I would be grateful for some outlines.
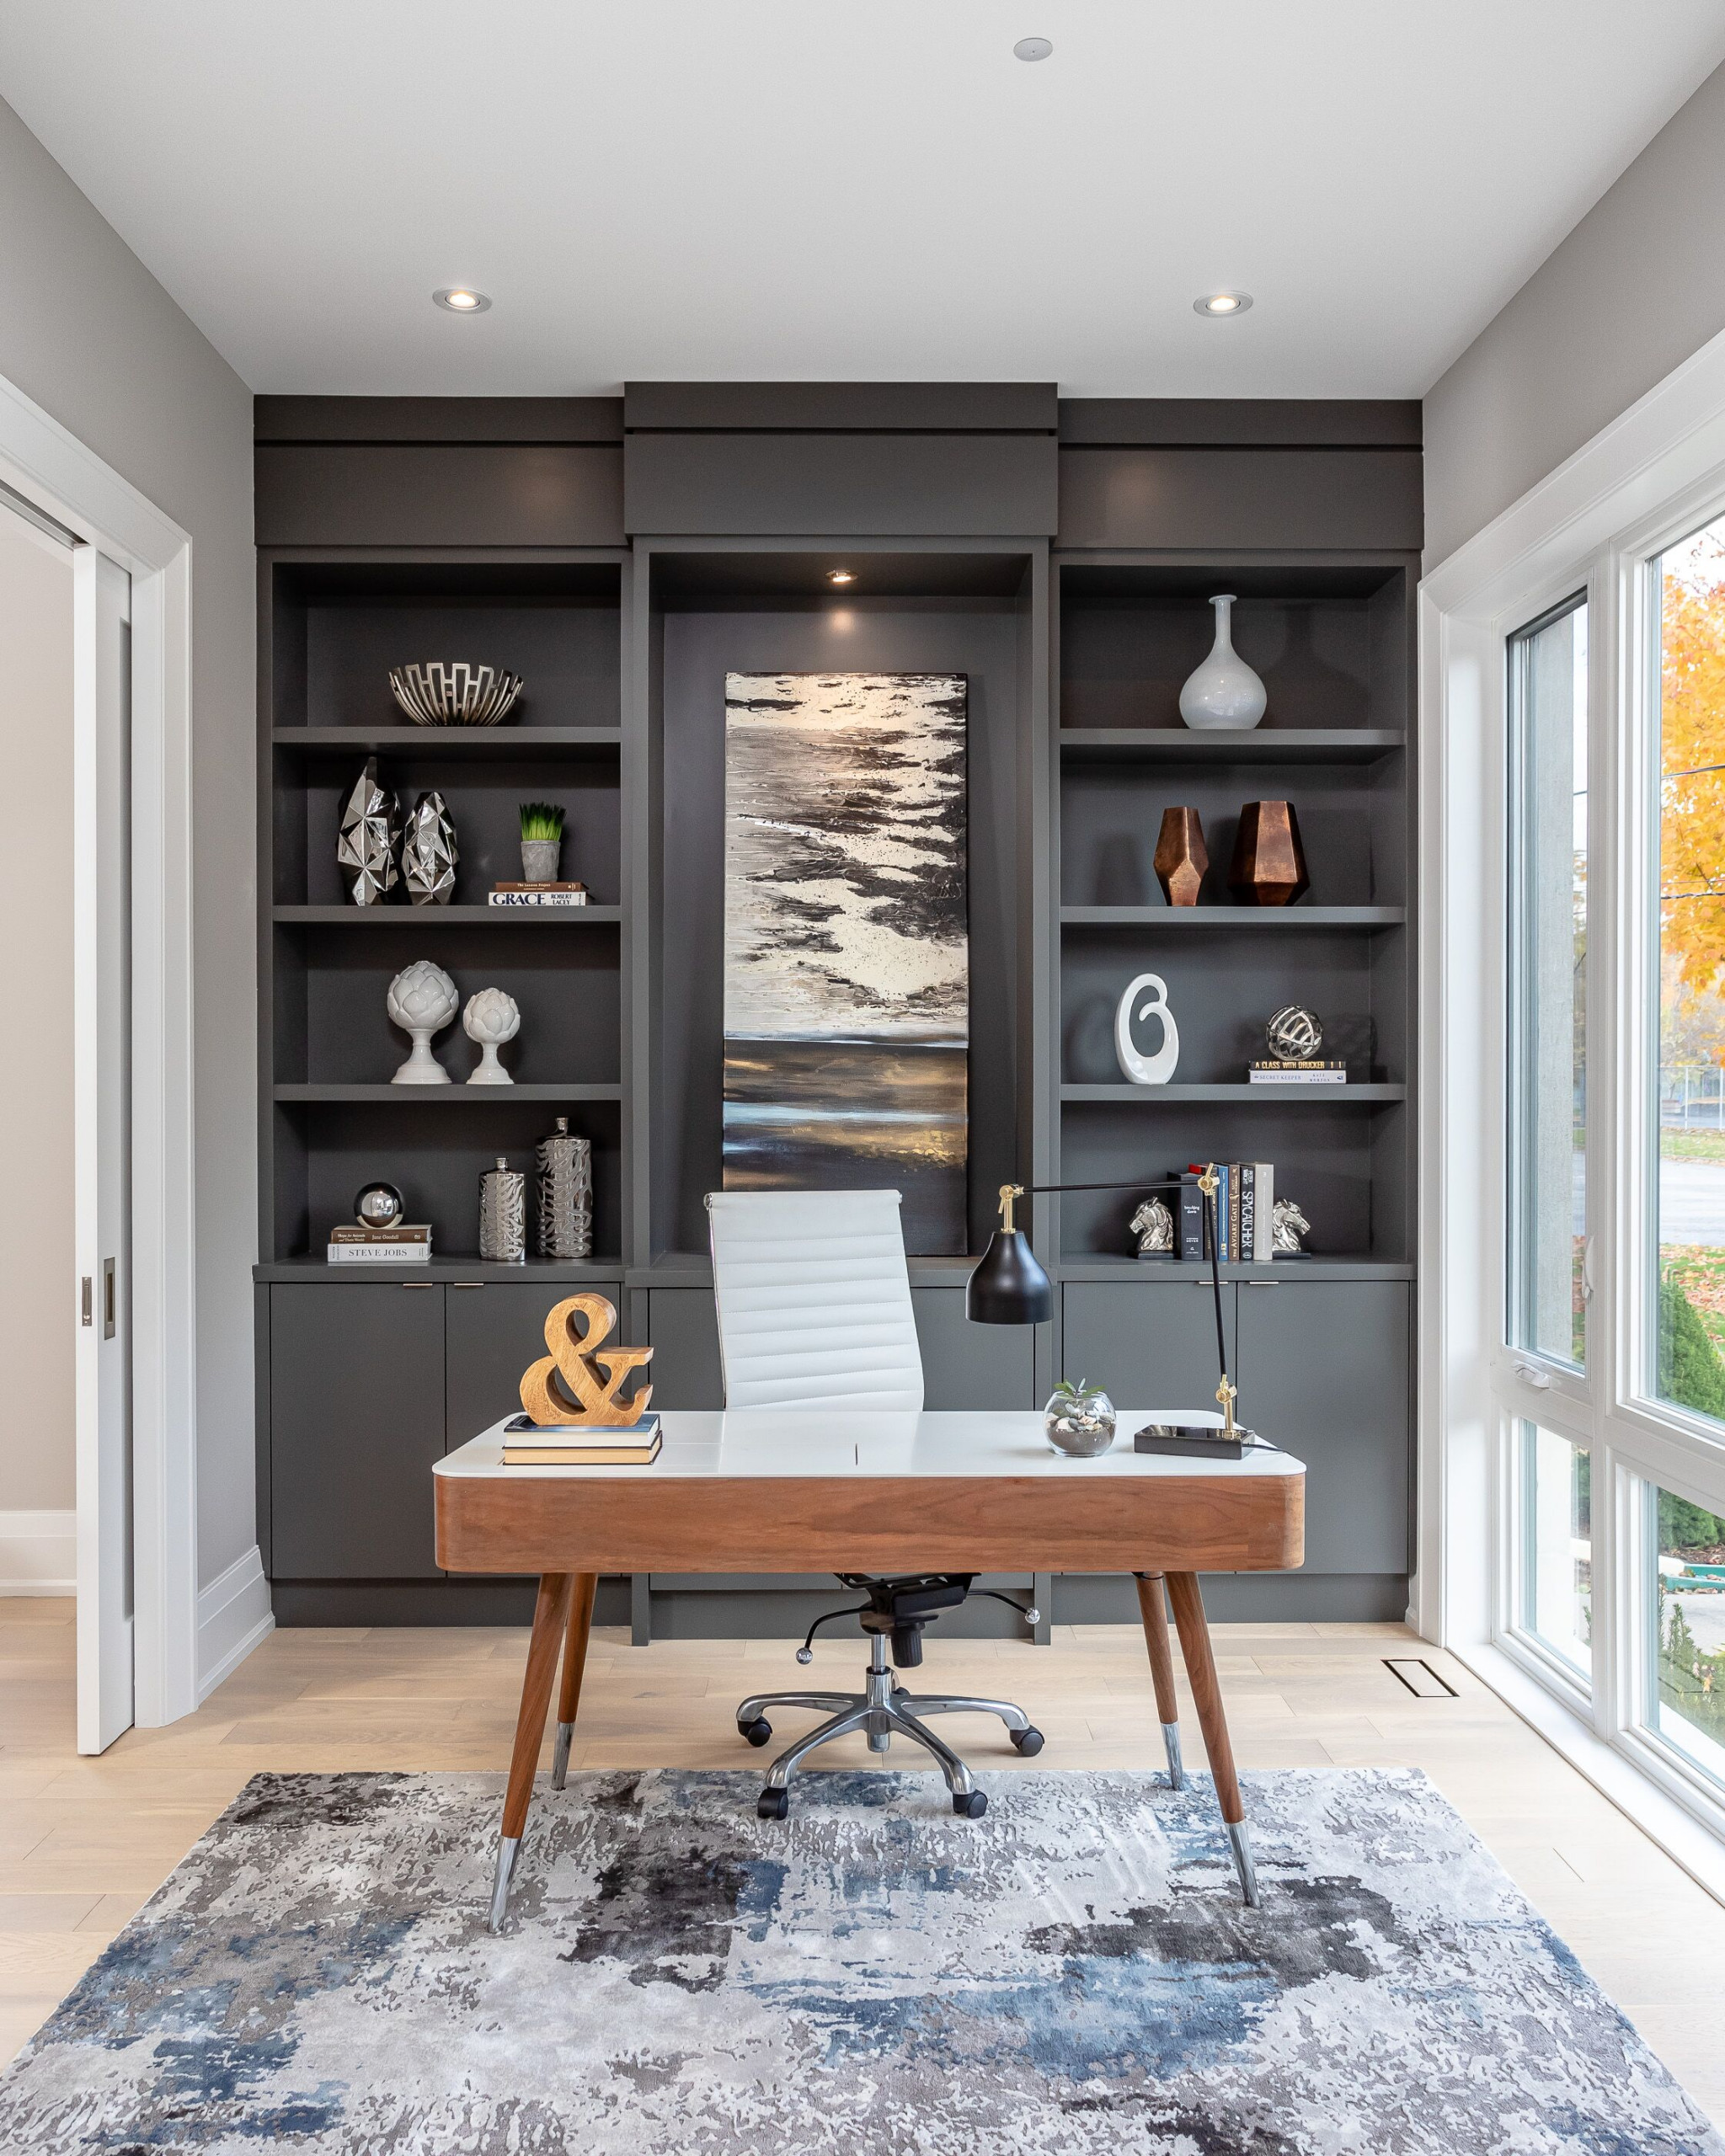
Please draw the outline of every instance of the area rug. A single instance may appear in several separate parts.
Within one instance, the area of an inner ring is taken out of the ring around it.
[[[400,2156],[1725,2156],[1725,2144],[1434,1789],[1415,1771],[1286,1771],[1247,1778],[1264,1905],[1242,1908],[1209,1782],[1174,1795],[1149,1774],[999,1774],[984,1821],[957,1821],[934,1775],[818,1772],[799,1780],[788,1823],[757,1820],[753,1774],[669,1772],[576,1774],[561,1795],[540,1786],[504,1935],[483,1923],[501,1782],[490,1774],[259,1776],[108,1950],[0,2083],[0,2148],[9,2152],[387,2152]]]

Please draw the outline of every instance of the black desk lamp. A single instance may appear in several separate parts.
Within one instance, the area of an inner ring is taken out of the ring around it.
[[[966,1315],[969,1321],[988,1324],[1034,1324],[1049,1319],[1053,1313],[1053,1286],[1012,1215],[1017,1198],[1027,1194],[1027,1187],[1005,1183],[999,1189],[1001,1223],[966,1285]],[[1215,1396],[1225,1421],[1212,1443],[1216,1447],[1242,1448],[1248,1435],[1236,1424],[1233,1409],[1237,1392],[1229,1376],[1220,1292],[1216,1203],[1219,1180],[1214,1163],[1207,1163],[1197,1179],[1204,1203],[1204,1237],[1210,1262],[1220,1375]],[[1183,1186],[1177,1180],[1162,1179],[1153,1182],[1106,1182],[1028,1187],[1030,1194],[1103,1190],[1136,1194],[1180,1190]],[[1141,1432],[1146,1450],[1163,1449]]]

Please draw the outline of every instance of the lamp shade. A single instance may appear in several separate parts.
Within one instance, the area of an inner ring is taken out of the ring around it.
[[[969,1278],[966,1291],[966,1315],[969,1321],[1007,1325],[1036,1324],[1049,1319],[1053,1312],[1053,1288],[1048,1275],[1037,1260],[1023,1230],[1001,1229],[994,1232],[986,1251]]]

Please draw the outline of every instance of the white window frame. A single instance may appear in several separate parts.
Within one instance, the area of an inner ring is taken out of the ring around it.
[[[1653,610],[1648,558],[1725,510],[1725,335],[1715,339],[1423,580],[1419,597],[1421,990],[1418,1553],[1409,1615],[1421,1633],[1447,1646],[1529,1716],[1704,1881],[1725,1897],[1725,1796],[1647,1726],[1648,1669],[1641,1657],[1644,1486],[1655,1483],[1725,1512],[1725,1436],[1707,1420],[1652,1399],[1650,1147],[1637,1142],[1648,1126],[1657,820],[1650,741]],[[1507,1344],[1509,639],[1517,631],[1583,590],[1589,606],[1588,1310],[1586,1372]],[[1591,1451],[1594,1669],[1590,1689],[1519,1625],[1517,1561],[1523,1528],[1519,1423],[1539,1422]]]

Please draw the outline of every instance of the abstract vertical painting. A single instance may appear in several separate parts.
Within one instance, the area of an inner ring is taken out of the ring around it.
[[[727,1188],[899,1188],[907,1251],[918,1254],[962,1254],[967,1248],[969,980],[965,676],[954,675],[732,673],[726,680],[724,1183]]]

